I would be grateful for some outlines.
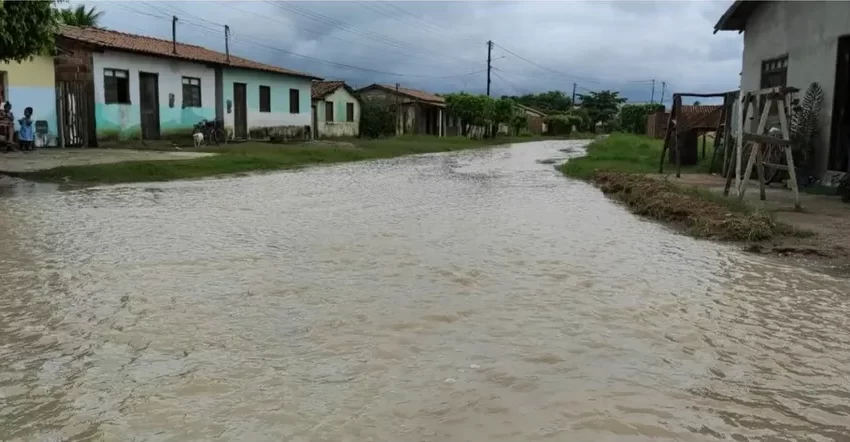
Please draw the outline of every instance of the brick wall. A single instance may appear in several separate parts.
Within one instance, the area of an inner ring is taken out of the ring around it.
[[[54,58],[55,71],[56,81],[70,81],[89,82],[93,81],[92,62],[91,48],[78,42],[61,37],[57,37],[56,43],[61,50],[59,55]]]

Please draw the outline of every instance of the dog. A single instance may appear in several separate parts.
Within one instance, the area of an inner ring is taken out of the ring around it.
[[[197,132],[193,134],[194,147],[197,148],[201,147],[203,143],[204,139],[204,135],[200,132]]]

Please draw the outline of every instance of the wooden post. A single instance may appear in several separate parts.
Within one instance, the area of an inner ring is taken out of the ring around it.
[[[756,160],[757,174],[759,182],[760,200],[765,202],[766,198],[765,180],[764,169],[764,157],[766,152],[761,152],[757,155]]]
[[[743,124],[745,120],[744,115],[750,111],[750,93],[745,94],[741,94],[738,111],[738,122],[736,130],[737,134],[736,145],[735,153],[736,151],[735,182],[736,193],[740,188],[740,182],[742,171],[742,161],[743,141],[742,141],[744,130]]]
[[[60,81],[56,83],[56,90],[57,96],[56,100],[57,108],[57,146],[60,148],[65,148],[64,123],[64,99],[65,95],[64,90],[64,83]]]
[[[739,200],[743,200],[743,197],[752,172],[752,168],[761,144],[760,142],[753,143],[752,151],[745,170],[745,175],[740,176],[741,180],[738,192]],[[773,103],[774,99],[768,99],[764,107],[756,132],[757,135],[763,135]],[[741,143],[743,142],[743,132],[742,134]]]
[[[723,142],[724,149],[723,166],[722,172],[724,176],[728,175],[730,170],[729,165],[731,162],[732,156],[734,152],[734,148],[732,145],[732,115],[735,104],[738,100],[740,93],[739,91],[738,94],[730,93],[728,97],[728,105],[727,112],[725,116],[725,126]]]
[[[681,134],[684,135],[685,131],[684,130],[680,133],[679,128],[683,126],[681,119],[683,119],[679,117],[674,128],[675,132],[675,138],[674,143],[675,149],[676,171],[676,178],[681,178],[681,163],[680,146],[679,139]],[[676,95],[673,106],[681,110],[681,95]]]
[[[677,94],[674,94],[674,98],[667,124],[667,129],[666,127],[664,142],[661,155],[659,167],[659,173],[663,173],[664,169],[664,164],[666,160],[666,156],[672,140],[675,129],[675,125],[674,121],[677,113],[676,102],[675,97],[676,99]]]

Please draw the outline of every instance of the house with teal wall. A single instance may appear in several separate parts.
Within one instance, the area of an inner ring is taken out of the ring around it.
[[[194,125],[202,120],[222,119],[230,136],[239,139],[277,137],[288,139],[310,136],[309,94],[311,81],[315,76],[253,61],[197,46],[161,39],[101,29],[61,26],[56,42],[79,59],[80,72],[85,72],[92,86],[94,130],[97,141],[141,139],[153,139],[191,134]]]

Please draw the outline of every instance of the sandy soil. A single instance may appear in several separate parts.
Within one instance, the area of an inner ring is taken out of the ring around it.
[[[213,155],[213,153],[175,151],[171,152],[116,149],[41,149],[33,152],[13,152],[0,155],[0,172],[28,172],[49,169],[61,166],[85,165],[122,162],[129,161],[148,161],[189,159]]]
[[[750,181],[744,200],[746,204],[771,212],[775,215],[776,220],[804,231],[814,232],[814,235],[807,237],[781,237],[763,244],[757,244],[750,247],[754,251],[767,252],[819,261],[824,265],[850,271],[850,204],[843,203],[838,197],[800,193],[802,211],[795,211],[793,193],[788,189],[776,185],[766,188],[766,201],[759,200],[758,182]],[[671,181],[685,185],[691,185],[704,188],[722,195],[725,181],[721,176],[700,174],[685,174],[680,178],[668,177]],[[736,198],[734,188],[730,192],[730,198]]]

